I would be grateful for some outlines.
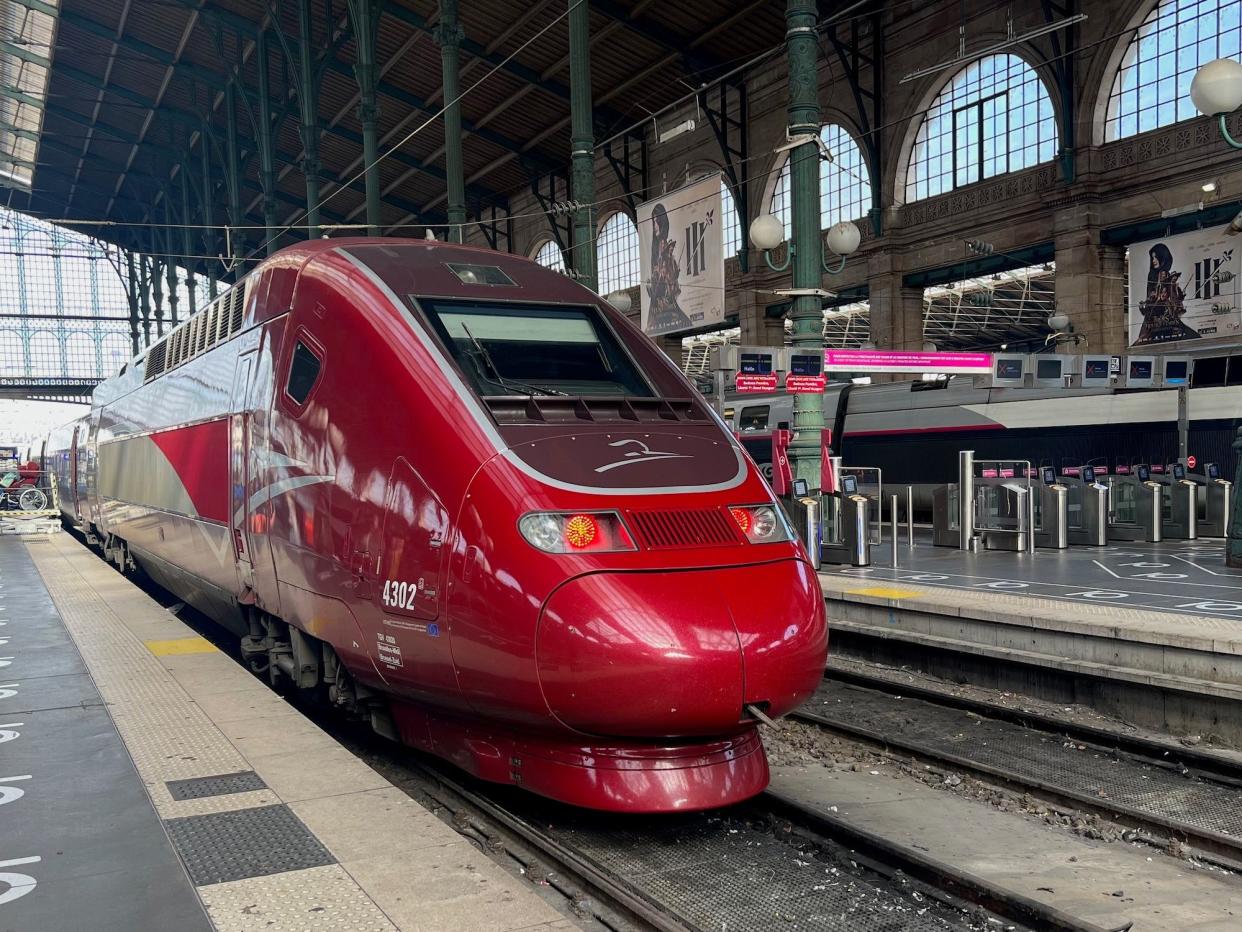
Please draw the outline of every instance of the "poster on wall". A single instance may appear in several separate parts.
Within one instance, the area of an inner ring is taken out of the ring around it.
[[[651,336],[667,335],[722,324],[724,319],[724,265],[720,184],[719,175],[713,175],[640,205],[637,210],[641,277],[640,300],[642,329]]]
[[[1130,304],[1128,311],[1128,340],[1130,346],[1153,346],[1208,338],[1235,337],[1242,333],[1242,312],[1239,291],[1242,279],[1242,242],[1218,228],[1199,230],[1130,245],[1129,250]]]

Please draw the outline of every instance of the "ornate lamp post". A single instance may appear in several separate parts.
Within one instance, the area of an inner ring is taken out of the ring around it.
[[[1242,63],[1231,59],[1218,59],[1202,66],[1193,79],[1190,91],[1192,102],[1201,113],[1218,119],[1220,133],[1229,145],[1236,149],[1242,149],[1242,142],[1233,138],[1229,132],[1227,120],[1229,114],[1242,107]],[[1234,497],[1226,553],[1226,563],[1232,567],[1242,567],[1242,497],[1238,494],[1242,483],[1242,428],[1240,428],[1232,445],[1237,463],[1234,486]],[[1231,227],[1231,233],[1239,226],[1239,218],[1235,218]]]

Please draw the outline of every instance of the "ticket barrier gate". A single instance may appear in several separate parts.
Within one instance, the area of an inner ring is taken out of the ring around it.
[[[1219,538],[1228,537],[1231,514],[1233,483],[1220,477],[1220,466],[1215,463],[1206,463],[1203,474],[1190,474],[1186,477],[1199,486],[1197,502],[1197,530],[1200,536]]]
[[[1105,480],[1108,486],[1108,525],[1107,536],[1110,541],[1142,541],[1157,543],[1163,541],[1163,486],[1158,482],[1152,481],[1149,467],[1137,466],[1134,473],[1120,473],[1107,476]]]
[[[839,491],[823,494],[823,533],[820,548],[820,558],[823,563],[864,567],[871,565],[870,513],[870,499],[858,491],[857,477],[843,474],[840,478]]]
[[[1059,481],[1052,467],[1042,467],[1040,475],[1040,481],[1032,488],[1035,495],[1035,542],[1037,546],[1053,549],[1068,549],[1069,543],[1068,507],[1069,502],[1067,486]]]
[[[1059,482],[1067,488],[1067,537],[1070,544],[1077,546],[1105,547],[1108,543],[1109,517],[1109,486],[1097,478],[1093,467],[1085,466],[1079,468],[1076,476],[1072,473],[1059,477]]]
[[[1168,539],[1195,540],[1198,536],[1197,527],[1199,485],[1187,478],[1185,464],[1176,463],[1168,466],[1164,473],[1153,476],[1153,481],[1161,485],[1162,537]]]

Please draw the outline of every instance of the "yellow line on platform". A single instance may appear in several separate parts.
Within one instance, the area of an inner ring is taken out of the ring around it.
[[[156,656],[166,656],[192,654],[213,652],[217,650],[210,642],[199,636],[169,640],[150,640],[144,642],[147,648]]]
[[[896,599],[902,599],[922,595],[922,592],[912,590],[880,587],[869,587],[860,589],[846,590],[846,594],[854,594]]]

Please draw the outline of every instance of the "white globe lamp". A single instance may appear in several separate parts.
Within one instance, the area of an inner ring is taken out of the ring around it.
[[[861,239],[861,234],[858,228],[853,222],[844,221],[835,224],[828,230],[827,241],[828,248],[835,254],[841,256],[847,256],[852,254],[858,249]]]
[[[755,248],[766,251],[776,249],[785,239],[784,228],[780,219],[771,213],[761,215],[753,220],[749,229],[749,236],[752,244]]]
[[[867,351],[874,351],[877,347],[875,342],[871,340],[868,340],[861,343],[859,349]]]
[[[1193,78],[1190,90],[1190,97],[1196,109],[1205,115],[1214,116],[1231,112],[1242,106],[1242,63],[1231,59],[1217,59],[1202,66]]]
[[[922,351],[925,353],[933,353],[938,351],[938,347],[936,343],[932,341],[925,341],[922,345]]]
[[[611,306],[620,313],[625,314],[631,310],[632,304],[632,300],[627,291],[614,291],[608,295],[606,299]]]
[[[1048,325],[1054,332],[1062,332],[1069,326],[1070,322],[1069,316],[1061,311],[1056,311],[1048,317]]]

